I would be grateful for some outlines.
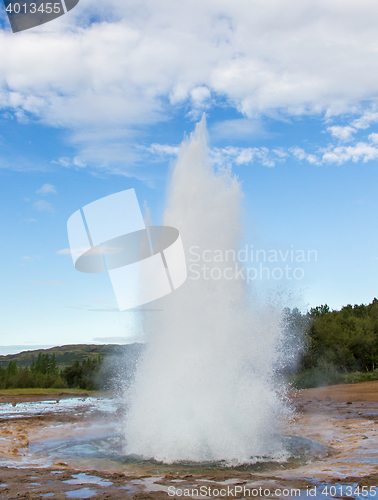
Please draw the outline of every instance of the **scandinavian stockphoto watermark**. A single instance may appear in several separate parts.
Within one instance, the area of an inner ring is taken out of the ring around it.
[[[42,0],[3,0],[4,4],[13,33],[23,31],[43,24],[53,20],[65,14],[76,6],[79,2],[79,0],[54,0],[50,1]]]
[[[377,491],[377,486],[341,485],[309,485],[304,489],[279,487],[271,488],[259,486],[254,487],[253,485],[227,484],[229,485],[209,486],[205,485],[188,487],[172,486],[168,487],[167,492],[169,497],[212,498],[305,498],[315,498],[320,497],[327,498],[355,498],[356,496],[364,498],[369,498],[376,497]]]
[[[71,254],[75,268],[83,273],[103,273],[108,272],[120,311],[146,304],[170,293],[183,284],[187,277],[187,270],[185,256],[180,234],[176,228],[168,226],[151,226],[145,223],[134,189],[129,189],[105,197],[88,204],[74,213],[67,222],[68,235]]]
[[[224,279],[228,280],[239,279],[244,280],[248,283],[258,280],[302,280],[305,276],[305,264],[318,262],[317,250],[296,249],[293,245],[285,249],[257,249],[252,245],[247,244],[237,251],[232,249],[226,250],[202,249],[198,246],[190,246],[189,251],[189,273],[188,278],[192,280],[217,280]]]
[[[252,487],[244,485],[236,485],[210,486],[202,485],[188,488],[169,486],[167,491],[168,496],[198,498],[220,498],[224,497],[231,498],[235,497],[240,498],[241,494],[243,498],[280,497],[301,497],[301,490],[297,488],[277,488],[273,489],[261,487]]]

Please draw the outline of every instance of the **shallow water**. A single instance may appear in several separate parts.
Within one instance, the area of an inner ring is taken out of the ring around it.
[[[18,403],[15,407],[10,404],[0,404],[0,422],[21,422],[21,418],[36,417],[36,429],[29,436],[28,446],[17,459],[17,463],[12,457],[3,457],[0,462],[4,465],[50,465],[61,462],[68,463],[74,467],[89,468],[100,470],[123,470],[131,472],[141,472],[153,475],[163,475],[169,472],[176,473],[198,474],[213,472],[217,470],[237,470],[243,472],[257,472],[292,469],[327,456],[328,448],[312,439],[296,436],[277,436],[277,440],[286,452],[276,456],[267,456],[251,457],[250,463],[233,467],[223,462],[180,462],[168,465],[151,460],[145,460],[137,456],[125,454],[125,439],[121,431],[122,425],[123,403],[120,399],[100,398],[68,398],[58,401],[42,401]],[[41,428],[38,417],[56,415],[57,419],[47,420]],[[78,415],[85,418],[77,419]],[[10,439],[4,436],[3,440]],[[27,424],[28,430],[32,428]]]
[[[127,466],[136,466],[141,467],[150,474],[165,474],[169,472],[197,474],[225,468],[248,472],[258,471],[279,470],[298,467],[314,460],[318,460],[327,456],[328,452],[327,447],[309,439],[296,436],[284,436],[280,438],[287,451],[286,457],[251,457],[251,463],[235,467],[231,467],[224,462],[204,462],[200,463],[182,462],[167,465],[151,460],[145,460],[133,455],[125,455],[124,451],[125,443],[123,435],[110,432],[102,432],[98,427],[94,429],[87,429],[87,433],[79,437],[71,437],[42,439],[32,442],[29,447],[29,451],[33,456],[43,458],[48,457],[56,462],[64,460],[79,461],[81,465],[85,464],[100,468],[108,468],[110,461]]]
[[[296,423],[287,428],[287,435],[275,436],[288,452],[275,456],[252,457],[250,463],[232,467],[224,462],[182,462],[166,464],[125,454],[125,439],[122,432],[124,409],[123,400],[107,398],[69,398],[58,403],[49,401],[22,403],[14,407],[8,404],[0,404],[0,465],[23,467],[69,466],[84,471],[120,472],[132,476],[171,477],[173,482],[178,477],[232,477],[242,473],[271,473],[286,480],[307,478],[311,482],[341,479],[351,476],[362,476],[376,472],[378,461],[378,408],[369,403],[353,408],[347,407],[347,417],[344,403],[303,402],[307,410],[298,416]],[[93,480],[82,475],[73,475],[69,484],[101,488],[112,487],[109,483],[101,484],[102,479]],[[62,472],[57,469],[50,474]],[[146,483],[145,488],[149,489],[151,485]],[[29,477],[34,483],[37,478]],[[17,452],[13,451],[16,444]]]
[[[223,462],[205,462],[199,463],[181,462],[168,465],[125,454],[125,439],[122,433],[125,409],[121,398],[71,398],[54,401],[19,403],[15,406],[0,403],[0,464],[18,469],[2,468],[1,498],[16,498],[20,487],[20,477],[25,492],[31,491],[40,498],[91,498],[100,493],[118,500],[142,492],[157,498],[163,492],[169,492],[168,488],[211,488],[216,492],[217,488],[246,488],[252,492],[261,486],[274,492],[272,498],[309,500],[358,499],[377,499],[378,495],[375,487],[359,490],[356,478],[376,473],[378,461],[378,404],[367,402],[347,405],[341,402],[325,402],[302,399],[300,407],[304,411],[286,429],[287,435],[276,436],[287,452],[280,455],[255,457],[248,464],[231,467]],[[275,495],[277,489],[287,488],[286,493]],[[373,478],[365,485],[375,483]],[[246,497],[257,496],[247,492]],[[220,497],[215,493],[210,498]]]
[[[68,498],[75,498],[84,499],[89,498],[93,496],[97,493],[97,491],[89,488],[83,488],[65,493]]]
[[[9,403],[0,403],[0,420],[12,418],[18,418],[42,415],[54,413],[79,412],[87,411],[86,412],[100,411],[106,414],[114,413],[119,408],[119,404],[115,399],[107,398],[97,398],[93,397],[81,398],[74,397],[52,400],[24,402],[19,402],[15,404]]]

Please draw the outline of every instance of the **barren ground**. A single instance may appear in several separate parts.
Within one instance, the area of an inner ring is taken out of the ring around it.
[[[378,486],[378,381],[342,385],[299,391],[292,397],[296,408],[294,420],[286,433],[309,438],[326,445],[329,449],[328,457],[290,470],[279,470],[268,473],[253,473],[226,469],[196,474],[184,474],[173,470],[160,476],[152,475],[141,468],[128,469],[119,464],[112,470],[90,470],[73,466],[69,460],[44,466],[34,466],[24,461],[28,454],[29,444],[36,439],[53,435],[57,428],[68,429],[86,425],[86,414],[50,413],[38,416],[28,416],[0,420],[0,456],[13,465],[0,467],[0,498],[8,500],[17,499],[37,499],[52,498],[56,500],[71,498],[90,498],[94,500],[106,499],[113,500],[132,498],[136,500],[179,498],[168,494],[168,486],[189,490],[201,486],[210,487],[211,491],[237,485],[248,488],[268,487],[273,494],[255,496],[255,498],[278,498],[273,492],[278,488],[300,488],[304,491],[320,481],[330,484],[356,484],[371,486]],[[17,404],[23,401],[57,400],[64,396],[58,394],[46,396],[30,395],[0,396],[0,402]],[[210,492],[207,498],[248,498],[242,492],[217,496]]]

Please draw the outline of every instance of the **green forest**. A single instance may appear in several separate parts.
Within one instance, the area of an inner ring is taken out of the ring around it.
[[[294,385],[299,388],[303,388],[342,383],[351,383],[360,381],[378,379],[378,301],[375,297],[369,305],[348,305],[338,310],[331,310],[327,304],[312,309],[307,313],[303,315],[296,309],[286,311],[286,320],[302,347],[293,381]]]
[[[46,349],[40,349],[28,351],[24,351],[17,354],[0,355],[0,366],[6,368],[10,361],[16,361],[17,365],[23,368],[32,364],[34,359],[35,362],[40,353],[43,354],[55,355],[56,364],[60,368],[64,368],[71,365],[76,361],[82,362],[85,358],[91,358],[99,355],[103,358],[115,355],[122,355],[125,350],[139,344],[130,344],[126,346],[115,344],[94,345],[80,344],[75,344],[71,345],[59,346]]]
[[[86,390],[93,390],[102,388],[101,382],[98,376],[104,359],[98,355],[94,357],[85,359],[81,362],[77,360],[71,365],[62,369],[58,369],[55,353],[51,355],[39,353],[36,361],[33,360],[30,366],[20,367],[15,360],[9,362],[6,368],[0,367],[0,389],[29,388],[78,388]]]
[[[56,347],[44,350],[27,351],[15,354],[0,356],[0,390],[7,389],[27,389],[31,388],[46,389],[50,388],[63,389],[104,390],[112,389],[121,377],[124,383],[132,378],[136,365],[143,349],[143,344],[133,343],[135,344],[119,345],[112,344],[104,345],[72,345]]]

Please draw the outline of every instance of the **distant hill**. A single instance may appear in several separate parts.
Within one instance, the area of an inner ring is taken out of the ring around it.
[[[86,358],[99,355],[105,358],[112,356],[119,358],[138,358],[143,348],[143,344],[139,343],[120,345],[116,344],[94,345],[83,344],[59,346],[47,349],[40,349],[29,351],[24,351],[18,354],[0,355],[0,366],[6,368],[10,361],[15,361],[19,367],[30,366],[33,360],[38,358],[39,353],[52,355],[55,354],[57,365],[60,370],[72,364],[77,360],[81,362]]]

